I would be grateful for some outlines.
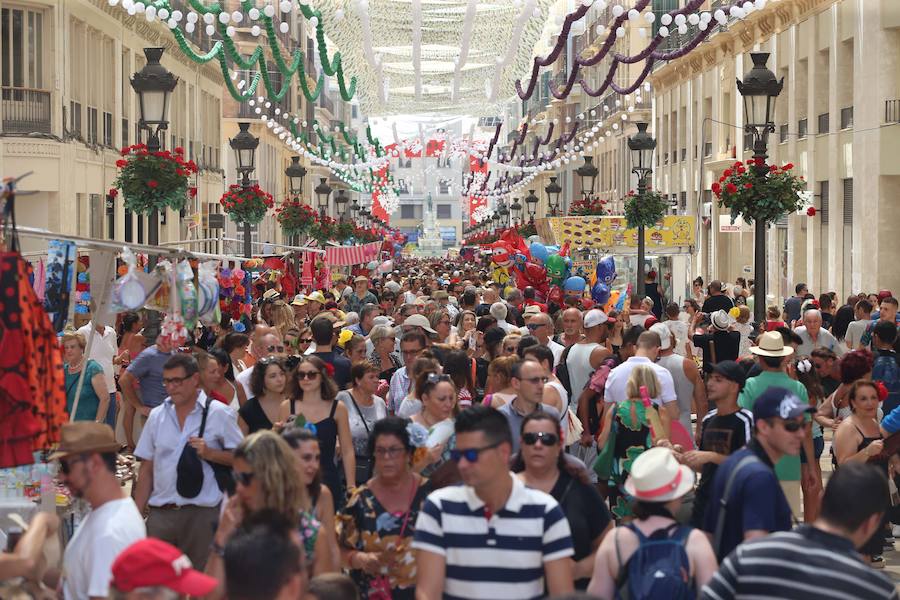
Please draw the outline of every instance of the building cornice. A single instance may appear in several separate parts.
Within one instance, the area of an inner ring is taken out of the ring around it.
[[[648,77],[657,95],[695,78],[698,72],[706,71],[721,63],[727,58],[751,51],[756,44],[762,42],[834,4],[838,0],[782,0],[776,3],[769,3],[763,10],[754,12],[745,19],[733,22],[728,28],[714,34],[692,51],[683,57],[671,61],[651,73]]]

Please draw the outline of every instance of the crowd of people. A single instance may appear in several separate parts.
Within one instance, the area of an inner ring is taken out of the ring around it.
[[[898,447],[889,436],[900,430],[900,368],[897,361],[897,301],[888,290],[838,301],[833,294],[811,295],[803,283],[782,306],[768,306],[766,322],[752,323],[753,283],[694,282],[693,293],[678,304],[650,272],[647,298],[630,298],[622,311],[607,311],[571,296],[562,305],[538,303],[534,289],[501,289],[479,265],[415,262],[399,274],[336,280],[335,287],[286,298],[274,282],[261,291],[250,317],[196,331],[188,347],[173,348],[161,338],[146,346],[139,313],[120,314],[118,330],[98,325],[89,357],[84,352],[93,323],[63,336],[67,390],[86,371],[76,413],[52,459],[59,462],[59,480],[91,507],[66,546],[59,585],[65,599],[122,598],[168,600],[185,596],[237,600],[299,598],[328,600],[383,599],[597,597],[725,599],[743,597],[819,598],[826,589],[839,598],[897,598],[894,584],[878,570],[900,529],[889,486]],[[0,581],[19,576],[38,583],[45,575],[39,551],[60,525],[53,515],[40,514],[15,548],[0,558]],[[119,452],[132,452],[140,464],[130,497],[115,478]],[[823,485],[822,460],[832,462],[835,471]]]

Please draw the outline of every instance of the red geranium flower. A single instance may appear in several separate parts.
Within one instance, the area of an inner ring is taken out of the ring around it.
[[[196,197],[197,193],[197,188],[195,187],[190,187],[189,190],[190,197]]]
[[[731,169],[727,169],[723,171],[723,176],[726,177],[726,178],[731,176],[732,175],[732,171]]]
[[[807,216],[812,217],[816,215],[817,211],[815,207],[809,207],[806,212]]]
[[[147,183],[148,187],[149,187],[152,189],[154,189],[158,187],[158,182],[155,180],[149,180]]]
[[[772,172],[777,172],[778,170],[778,166],[773,164],[769,166],[769,171]]]
[[[174,148],[174,152],[177,154],[183,154],[184,152],[184,150],[181,146]]]
[[[749,182],[748,182],[744,184],[744,188],[747,189],[751,189],[753,188],[753,184]]]
[[[726,189],[729,194],[733,194],[737,192],[737,188],[733,183],[729,183],[726,185]]]
[[[118,159],[115,164],[119,168],[123,168],[127,166],[127,161],[123,159]]]
[[[711,188],[714,194],[719,195],[721,192],[721,187],[720,183],[716,182],[712,184],[712,188]]]
[[[781,168],[784,170],[789,170],[793,169],[794,165],[791,163],[787,163]]]
[[[118,190],[116,188],[112,188],[108,191],[108,195],[112,198],[116,198],[118,194]]]

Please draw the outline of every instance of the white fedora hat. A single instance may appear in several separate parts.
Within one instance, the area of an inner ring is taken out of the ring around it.
[[[679,464],[670,449],[659,447],[654,447],[643,452],[633,463],[630,474],[624,486],[627,493],[631,496],[640,501],[660,503],[676,499],[682,496],[692,489],[694,484],[694,471],[687,466]]]
[[[773,357],[783,357],[793,354],[794,350],[792,347],[784,345],[783,339],[780,333],[776,331],[763,333],[757,340],[757,345],[750,348],[751,353],[758,355]]]

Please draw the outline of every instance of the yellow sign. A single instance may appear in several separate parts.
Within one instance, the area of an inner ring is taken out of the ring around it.
[[[563,245],[568,240],[573,248],[608,249],[619,247],[637,247],[637,229],[628,229],[625,218],[621,216],[587,216],[585,217],[559,217],[540,219],[537,224],[538,233],[545,242]],[[665,216],[656,226],[645,230],[645,243],[649,252],[654,248],[675,248],[695,245],[695,216]]]

